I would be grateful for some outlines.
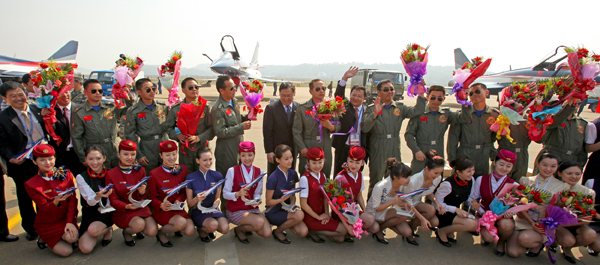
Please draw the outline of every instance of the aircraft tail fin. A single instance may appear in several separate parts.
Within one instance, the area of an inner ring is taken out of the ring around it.
[[[78,41],[75,41],[71,40],[56,52],[47,59],[53,59],[58,62],[71,61],[75,61],[78,49]]]
[[[259,43],[257,42],[254,53],[252,59],[250,63],[250,65],[254,66],[258,66],[258,62],[259,48]]]
[[[456,48],[454,51],[455,65],[455,69],[460,69],[465,64],[463,63],[469,62],[469,60],[467,56],[464,53],[461,48]]]

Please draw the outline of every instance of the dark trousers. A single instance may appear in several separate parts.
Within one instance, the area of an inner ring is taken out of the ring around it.
[[[79,162],[79,158],[72,147],[69,151],[57,152],[56,153],[56,161],[55,165],[58,167],[61,166],[65,166],[65,168],[69,169],[73,175],[74,176],[76,176],[82,172],[87,169],[83,164]]]
[[[8,218],[6,214],[6,210],[5,191],[5,183],[4,176],[0,176],[0,189],[1,187],[0,194],[1,198],[0,199],[0,207],[3,211],[0,215],[0,238],[6,237],[9,233],[8,224]]]
[[[27,159],[27,160],[17,167],[17,170],[10,170],[11,172],[9,176],[12,177],[14,182],[15,182],[16,192],[20,214],[22,219],[21,224],[22,227],[25,231],[30,233],[35,232],[34,225],[36,214],[34,209],[32,200],[27,192],[25,188],[25,182],[37,174],[37,167],[31,160]]]

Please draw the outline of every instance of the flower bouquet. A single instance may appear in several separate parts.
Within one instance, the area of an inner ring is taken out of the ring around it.
[[[368,234],[366,231],[362,230],[362,221],[360,218],[360,208],[357,203],[353,202],[353,196],[350,190],[350,185],[337,180],[330,179],[322,186],[320,188],[327,200],[333,212],[337,214],[346,228],[348,233],[360,239],[362,233]]]
[[[533,102],[529,106],[530,113],[529,111],[528,119],[531,124],[529,134],[530,139],[534,141],[540,141],[545,133],[547,126],[553,123],[553,115],[559,112],[562,108],[561,104],[571,96],[569,96],[573,89],[574,85],[572,77],[560,77],[546,80],[540,80],[536,82],[536,96]],[[556,94],[560,100],[551,104],[551,100]]]
[[[506,136],[509,141],[514,144],[514,141],[510,135],[510,125],[518,125],[520,121],[526,121],[522,116],[523,112],[533,103],[536,93],[536,83],[514,83],[503,89],[499,94],[500,110],[500,114],[490,128],[490,130],[496,132],[496,137],[499,141],[502,135]]]
[[[167,63],[161,65],[158,69],[159,79],[161,83],[169,92],[168,103],[169,107],[181,100],[178,94],[179,88],[179,82],[181,62],[182,53],[178,51],[174,51]]]
[[[576,88],[572,93],[571,97],[582,100],[587,98],[586,91],[592,90],[596,85],[595,79],[600,73],[600,55],[591,54],[586,48],[579,48],[566,47],[565,50],[568,54],[568,61],[570,68],[571,74],[575,82]]]
[[[550,250],[549,246],[554,245],[556,237],[555,232],[559,225],[573,225],[578,223],[576,218],[570,214],[566,210],[559,206],[552,205],[548,205],[546,212],[546,217],[541,219],[541,225],[544,229],[544,233],[548,239],[544,244],[547,248],[549,258],[552,263],[556,263],[556,260],[553,256]]]
[[[552,198],[551,204],[562,208],[568,212],[571,215],[577,218],[578,221],[590,222],[597,214],[594,208],[593,200],[592,196],[581,194],[583,193],[568,191],[564,191],[557,194]]]
[[[428,55],[427,51],[429,48],[429,46],[423,47],[415,43],[413,44],[409,44],[406,49],[402,51],[400,58],[408,75],[410,75],[410,84],[408,87],[407,93],[410,97],[414,97],[416,95],[422,95],[428,91],[423,83],[423,77],[427,72],[426,66],[428,59]]]
[[[45,114],[43,118],[46,129],[50,135],[59,145],[62,141],[61,137],[56,134],[52,125],[57,122],[55,107],[59,95],[66,92],[72,88],[74,76],[73,69],[73,65],[68,63],[59,65],[52,60],[49,63],[39,63],[39,69],[30,73],[31,79],[34,84],[34,93],[30,93],[29,96],[36,97],[36,105],[41,108],[47,108],[49,113]]]
[[[116,61],[116,66],[114,72],[113,77],[116,81],[113,87],[112,94],[117,108],[121,108],[125,106],[121,99],[129,99],[128,93],[123,89],[128,84],[132,83],[138,75],[142,69],[144,65],[142,60],[138,56],[135,59],[121,55],[121,58]]]
[[[197,133],[197,129],[199,121],[206,107],[207,100],[199,96],[197,100],[193,102],[189,103],[182,103],[180,106],[180,110],[177,114],[177,124],[176,133],[186,136],[185,145],[186,148],[192,151],[195,150],[193,146],[191,148],[189,141],[187,137],[190,135],[194,135]],[[182,152],[186,157],[187,155],[182,146]],[[208,142],[204,143],[208,145]]]
[[[461,69],[456,70],[453,75],[453,78],[456,82],[453,88],[452,93],[456,95],[457,102],[462,105],[470,106],[473,104],[467,101],[467,94],[464,87],[468,88],[471,83],[485,73],[491,63],[491,58],[483,61],[483,57],[477,57],[473,59],[472,58],[472,62],[466,62]]]
[[[249,113],[248,118],[250,120],[257,120],[256,115],[263,112],[262,106],[258,103],[264,98],[263,90],[264,84],[260,80],[254,79],[251,83],[244,81],[241,84],[242,87],[241,92],[244,100],[247,106],[244,106],[244,110],[248,109]]]
[[[330,120],[331,118],[335,118],[339,117],[346,112],[345,106],[346,100],[338,96],[336,96],[335,100],[325,100],[317,104],[313,105],[312,111],[307,110],[305,114],[313,116],[316,121],[319,122],[319,127],[320,139],[319,143],[322,141],[323,137],[322,125],[320,123],[321,120]],[[337,122],[330,122],[333,124],[337,124]]]

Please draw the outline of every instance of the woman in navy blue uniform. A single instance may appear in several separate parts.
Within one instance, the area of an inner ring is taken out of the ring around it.
[[[193,180],[188,185],[186,190],[188,207],[192,210],[190,214],[195,225],[197,226],[200,237],[203,242],[209,242],[216,237],[214,232],[217,231],[225,235],[229,230],[228,221],[220,210],[208,213],[204,213],[196,207],[200,201],[202,207],[219,209],[220,199],[221,187],[217,188],[214,192],[207,194],[203,193],[224,178],[221,173],[210,169],[213,163],[213,157],[210,148],[204,146],[196,153],[196,161],[199,165],[199,170],[192,173],[186,177],[186,180]]]
[[[292,205],[296,204],[296,194],[282,197],[283,193],[282,190],[289,190],[294,189],[299,180],[297,172],[291,168],[293,164],[293,158],[291,150],[289,146],[283,144],[276,147],[275,152],[276,160],[279,165],[275,171],[268,177],[266,185],[266,203],[267,209],[265,215],[270,224],[277,226],[273,231],[274,238],[281,243],[286,244],[291,244],[290,240],[286,238],[284,231],[289,228],[292,232],[304,238],[308,233],[308,228],[303,221],[304,217],[304,212],[298,209],[292,213],[282,209],[282,203],[286,203]]]

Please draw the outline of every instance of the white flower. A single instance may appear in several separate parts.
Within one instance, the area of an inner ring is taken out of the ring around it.
[[[592,58],[588,57],[584,57],[586,58],[582,58],[582,65],[590,64],[594,62]]]

